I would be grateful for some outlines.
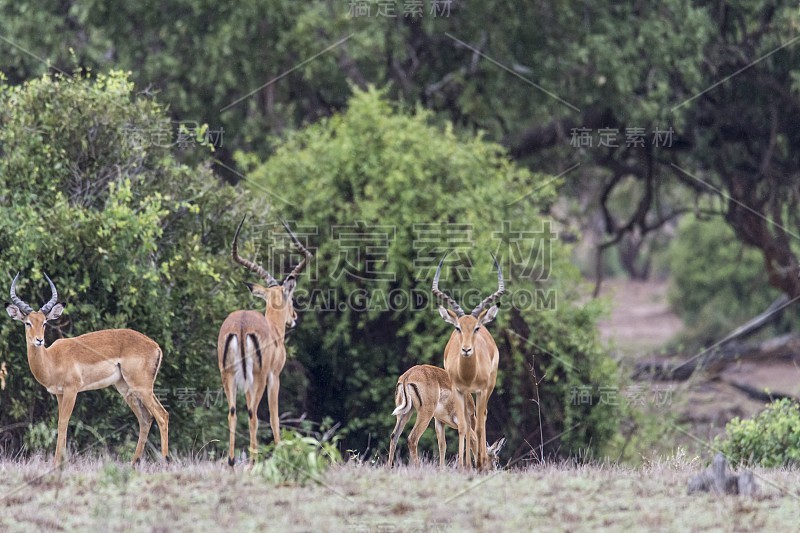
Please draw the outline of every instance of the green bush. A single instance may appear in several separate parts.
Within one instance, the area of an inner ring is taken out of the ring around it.
[[[355,92],[347,111],[291,134],[263,164],[254,156],[238,154],[239,163],[250,168],[248,186],[252,194],[290,219],[300,221],[316,256],[311,266],[300,278],[297,295],[303,321],[290,341],[309,376],[310,418],[318,420],[327,415],[342,423],[345,448],[385,452],[395,419],[391,416],[396,378],[409,367],[423,362],[442,366],[443,351],[452,327],[441,320],[429,293],[436,264],[447,249],[452,250],[442,276],[442,286],[468,310],[497,288],[490,252],[494,252],[503,266],[507,290],[497,321],[488,326],[500,348],[498,383],[489,404],[488,440],[506,435],[511,449],[538,443],[540,432],[532,365],[542,382],[539,387],[546,453],[600,452],[617,429],[618,408],[597,402],[599,386],[616,386],[616,366],[600,346],[595,325],[601,309],[597,301],[582,299],[580,272],[571,264],[569,248],[558,241],[545,213],[554,198],[558,181],[549,175],[534,174],[512,163],[501,147],[478,136],[458,137],[451,124],[436,125],[430,112],[394,109],[376,89]],[[592,388],[595,402],[577,405],[571,401],[578,387]],[[422,446],[432,446],[435,436],[429,431]],[[407,300],[390,303],[393,293]],[[526,294],[540,299],[524,301]]]
[[[310,481],[318,482],[320,477],[331,465],[342,463],[342,457],[337,448],[337,437],[329,438],[324,436],[319,439],[312,436],[305,436],[294,431],[282,431],[283,438],[279,444],[272,443],[264,447],[264,453],[267,458],[257,462],[253,469],[253,473],[262,477],[271,483],[282,484],[298,484],[303,485]]]
[[[718,340],[735,328],[762,311],[778,296],[779,292],[769,286],[761,253],[757,250],[746,247],[737,239],[732,229],[720,218],[700,220],[693,216],[687,216],[680,222],[677,234],[668,249],[668,261],[672,279],[668,300],[687,325],[686,339],[704,344]]]
[[[63,335],[72,336],[99,329],[129,326],[153,338],[164,349],[164,360],[155,386],[170,412],[171,445],[176,450],[226,434],[225,405],[203,409],[204,392],[220,390],[215,350],[218,327],[228,312],[249,303],[246,291],[234,285],[228,249],[230,238],[240,215],[237,206],[246,207],[234,188],[220,185],[208,167],[181,164],[168,142],[176,137],[164,109],[153,100],[136,94],[126,75],[118,72],[94,77],[43,77],[15,87],[0,82],[0,270],[6,274],[1,289],[7,293],[12,275],[22,270],[17,293],[36,309],[50,297],[43,273],[52,277],[66,306],[65,319],[59,325]],[[0,394],[0,427],[14,428],[2,434],[2,448],[16,450],[24,441],[31,448],[51,445],[39,422],[55,428],[56,401],[35,381],[28,368],[23,327],[7,317],[0,321],[0,341],[5,347],[9,373],[8,386]],[[97,444],[100,434],[112,448],[137,438],[136,419],[114,388],[80,394],[72,419],[69,442],[75,449]],[[48,343],[57,330],[50,327]],[[157,442],[156,429],[150,435]]]
[[[725,435],[716,439],[715,444],[726,456],[731,463],[738,464],[758,465],[766,467],[776,467],[800,464],[800,406],[787,399],[781,399],[770,404],[760,413],[753,418],[743,420],[736,417],[726,425]]]

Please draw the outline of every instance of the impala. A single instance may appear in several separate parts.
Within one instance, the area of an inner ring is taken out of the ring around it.
[[[218,361],[224,390],[228,401],[229,441],[229,465],[234,466],[237,391],[245,391],[249,422],[251,462],[257,452],[256,434],[258,427],[257,409],[266,387],[271,427],[276,444],[280,442],[280,435],[278,401],[280,385],[280,374],[286,361],[285,336],[286,328],[294,327],[296,319],[293,303],[293,296],[298,276],[312,256],[283,221],[284,226],[299,250],[305,256],[280,284],[263,267],[238,256],[238,237],[244,222],[244,217],[235,232],[231,251],[233,260],[259,276],[266,282],[266,286],[253,283],[246,284],[253,295],[266,301],[265,313],[249,310],[234,311],[223,322],[218,338]]]
[[[456,410],[456,404],[449,377],[445,369],[429,365],[418,365],[411,368],[401,375],[396,386],[395,403],[396,407],[392,414],[397,417],[396,425],[391,435],[388,466],[392,467],[395,458],[397,442],[414,410],[418,413],[416,421],[408,439],[409,452],[413,463],[419,467],[418,444],[420,438],[434,418],[438,445],[440,466],[444,467],[446,443],[444,425],[454,428],[458,428],[458,416]],[[470,442],[477,449],[477,438],[474,430],[475,406],[471,396],[466,396],[467,409],[470,422]],[[487,452],[494,464],[498,459],[498,455],[506,440],[502,438],[487,448]]]
[[[439,279],[444,258],[439,263],[432,285],[432,293],[437,300],[446,304],[449,308],[439,305],[440,316],[455,328],[451,335],[444,352],[444,366],[451,381],[456,401],[459,438],[458,465],[464,469],[471,454],[471,441],[466,438],[469,428],[466,396],[476,392],[476,424],[475,428],[477,441],[476,465],[479,470],[489,466],[486,442],[486,431],[487,405],[496,383],[499,355],[497,346],[492,336],[484,326],[496,317],[498,310],[497,305],[492,305],[489,309],[485,309],[487,305],[492,304],[501,297],[504,291],[504,285],[501,268],[493,256],[498,275],[498,290],[482,301],[467,316],[456,301],[438,288]]]
[[[168,414],[153,392],[154,383],[162,361],[162,352],[158,344],[143,334],[129,329],[119,329],[95,331],[72,338],[62,338],[45,347],[45,324],[60,318],[65,305],[58,302],[58,295],[54,282],[45,274],[53,297],[37,312],[15,294],[16,284],[19,277],[19,272],[11,284],[10,296],[13,303],[5,305],[8,315],[25,324],[28,362],[35,379],[58,399],[58,434],[54,462],[59,466],[65,449],[68,424],[79,392],[105,388],[113,385],[119,391],[138,419],[139,425],[138,443],[133,457],[133,464],[140,460],[154,417],[160,430],[162,454],[168,461]]]

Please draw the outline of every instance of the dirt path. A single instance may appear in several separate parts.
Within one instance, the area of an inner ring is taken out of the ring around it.
[[[603,341],[609,344],[620,355],[636,358],[645,356],[662,347],[683,328],[682,320],[670,310],[667,299],[668,281],[659,282],[653,281],[642,282],[623,279],[613,279],[605,282],[602,287],[601,295],[610,296],[612,303],[611,316],[598,324]]]

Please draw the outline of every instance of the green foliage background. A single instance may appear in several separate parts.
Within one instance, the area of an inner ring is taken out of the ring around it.
[[[413,364],[442,364],[443,351],[452,327],[442,321],[428,295],[437,259],[449,248],[445,238],[422,251],[418,247],[425,224],[446,230],[448,222],[468,225],[472,242],[451,257],[451,271],[443,275],[442,286],[454,295],[477,289],[483,298],[497,288],[489,252],[494,252],[505,267],[507,290],[498,320],[489,326],[499,346],[501,357],[497,388],[489,403],[489,441],[503,433],[520,452],[527,442],[540,442],[538,411],[532,398],[540,397],[546,453],[601,449],[616,429],[617,408],[605,405],[573,405],[571,399],[577,386],[615,386],[615,366],[600,347],[594,325],[600,310],[597,302],[575,304],[581,293],[579,271],[569,262],[569,248],[553,238],[551,257],[547,257],[544,210],[554,197],[557,180],[549,176],[533,174],[509,162],[501,147],[477,137],[459,137],[450,126],[436,127],[428,111],[395,109],[377,90],[356,91],[347,111],[289,136],[263,165],[254,156],[240,155],[239,163],[252,168],[247,181],[250,192],[267,204],[277,202],[270,193],[279,191],[288,201],[280,210],[313,228],[316,266],[300,278],[300,287],[310,290],[309,305],[295,339],[298,359],[311,374],[312,417],[326,415],[345,421],[347,443],[363,451],[369,443],[381,449],[395,421],[391,415],[396,378]],[[342,274],[342,244],[333,228],[346,227],[362,233],[360,248],[388,246],[374,273]],[[425,300],[421,309],[385,305],[391,292],[421,293]],[[557,295],[552,305],[537,301],[525,303],[521,296],[549,290]],[[540,232],[534,240],[515,241],[508,236],[518,231]],[[343,304],[358,303],[352,295],[364,295],[366,313]],[[469,310],[480,301],[475,292],[461,305]],[[522,271],[534,263],[543,270],[536,277]],[[333,303],[314,297],[334,290]],[[531,368],[534,363],[540,383],[537,393]],[[533,259],[525,264],[511,251]],[[382,242],[378,232],[392,236]],[[361,230],[351,228],[359,220]]]
[[[47,271],[56,281],[69,312],[56,333],[74,335],[100,328],[130,326],[159,341],[166,354],[157,384],[170,405],[172,449],[194,450],[225,435],[225,406],[204,407],[204,390],[219,390],[215,353],[216,330],[227,312],[247,305],[242,287],[233,282],[248,275],[230,263],[227,242],[240,215],[251,211],[242,250],[264,262],[268,250],[280,250],[263,232],[274,224],[272,209],[293,221],[293,225],[319,229],[308,241],[316,248],[314,263],[301,278],[297,302],[307,305],[298,330],[289,337],[291,359],[283,380],[281,411],[342,422],[345,448],[381,450],[393,421],[390,414],[395,380],[409,365],[439,361],[450,328],[439,319],[434,308],[386,310],[377,299],[362,310],[347,307],[325,312],[315,309],[314,290],[334,291],[337,302],[358,303],[348,297],[417,289],[427,297],[432,269],[422,278],[415,269],[414,225],[457,222],[472,226],[474,244],[452,267],[467,267],[470,280],[447,274],[442,282],[456,295],[467,288],[478,288],[462,303],[472,306],[495,287],[489,251],[513,267],[505,272],[509,290],[499,321],[491,326],[502,350],[501,374],[492,401],[490,432],[505,434],[511,442],[537,441],[539,430],[531,365],[544,380],[539,385],[547,453],[599,452],[616,430],[616,409],[570,404],[575,386],[613,383],[616,368],[599,347],[593,323],[601,309],[594,303],[574,305],[580,281],[565,246],[552,242],[552,257],[539,281],[524,278],[493,233],[512,220],[511,230],[544,228],[543,210],[554,197],[557,180],[515,167],[497,145],[435,126],[426,111],[394,110],[378,91],[357,92],[347,112],[291,135],[265,165],[256,156],[241,155],[242,164],[254,167],[246,196],[218,183],[205,166],[181,163],[171,146],[159,146],[141,132],[171,127],[155,100],[138,95],[124,73],[90,77],[44,77],[19,86],[3,85],[0,94],[3,241],[0,262],[7,275],[24,270],[18,293],[35,306],[49,297],[42,275]],[[4,446],[11,451],[24,441],[29,449],[50,445],[55,414],[53,401],[28,373],[23,336],[18,324],[5,320],[0,331],[9,353],[10,385],[1,395],[0,424],[18,426],[18,432],[4,432]],[[377,283],[332,274],[340,251],[329,230],[354,224],[393,226],[384,272],[394,274],[394,280]],[[72,444],[79,448],[105,437],[112,448],[131,448],[135,436],[133,416],[112,390],[83,393],[73,418]],[[555,309],[511,306],[520,290],[553,289]],[[276,274],[290,264],[288,254],[273,267]],[[174,400],[180,389],[192,399],[182,405]]]
[[[226,253],[236,214],[231,208],[242,202],[235,188],[220,186],[207,167],[181,165],[170,148],[151,143],[150,131],[171,127],[162,107],[152,99],[135,96],[133,86],[125,74],[116,72],[95,77],[43,77],[20,86],[0,85],[0,270],[5,273],[7,291],[12,275],[22,270],[17,294],[37,308],[50,297],[43,273],[52,276],[67,309],[59,333],[71,336],[98,329],[131,326],[159,342],[166,355],[156,386],[169,404],[173,446],[180,448],[217,435],[216,424],[225,424],[221,406],[216,411],[199,408],[205,389],[218,390],[215,347],[218,324],[228,311],[242,304],[242,291],[232,290]],[[0,337],[11,375],[8,388],[0,394],[0,426],[14,425],[18,430],[2,433],[3,444],[13,451],[28,424],[47,419],[54,429],[55,401],[30,375],[21,324],[7,319],[0,322]],[[135,443],[135,418],[114,390],[106,390],[81,394],[73,420],[80,421],[73,443],[80,447],[102,434],[111,446]],[[193,390],[184,406],[175,403],[175,388]],[[31,437],[29,444],[43,440]]]
[[[239,217],[250,212],[243,250],[263,259],[277,213],[319,231],[308,239],[320,254],[297,294],[330,289],[337,303],[355,293],[367,297],[395,290],[427,294],[432,272],[415,269],[414,224],[459,223],[473,227],[474,252],[451,257],[447,280],[451,289],[489,291],[494,285],[488,253],[495,250],[508,266],[511,254],[493,236],[508,220],[514,229],[540,230],[554,202],[576,202],[564,221],[582,220],[601,241],[628,232],[619,242],[640,255],[619,264],[642,266],[665,245],[655,230],[714,196],[727,224],[684,221],[668,254],[676,282],[671,301],[691,325],[690,339],[706,345],[764,307],[777,295],[767,284],[793,297],[798,295],[796,238],[797,202],[800,48],[793,44],[800,20],[795,1],[698,2],[666,0],[656,6],[536,0],[529,2],[453,2],[446,15],[433,15],[434,2],[425,0],[421,17],[403,17],[404,2],[394,2],[398,17],[377,16],[378,1],[368,0],[372,16],[358,18],[346,1],[244,0],[236,3],[178,0],[154,7],[151,2],[0,0],[0,47],[3,53],[0,99],[0,263],[7,278],[24,269],[20,292],[36,304],[48,298],[43,272],[53,275],[68,304],[63,335],[128,324],[158,340],[169,355],[157,386],[165,391],[218,389],[213,347],[217,326],[231,309],[257,306],[235,280],[248,279],[227,260],[227,242]],[[575,387],[616,386],[615,365],[599,347],[594,326],[600,305],[586,303],[566,245],[555,242],[549,278],[536,280],[508,270],[509,291],[494,330],[505,354],[490,416],[490,433],[510,436],[512,453],[519,454],[540,435],[562,454],[588,447],[601,453],[616,429],[616,408],[571,402]],[[347,447],[376,450],[386,441],[394,376],[414,362],[439,362],[448,331],[432,307],[414,311],[320,311],[310,307],[291,339],[282,402],[287,412],[344,420]],[[0,447],[49,443],[54,404],[26,372],[21,332],[5,321],[0,330],[12,371],[9,389],[0,393]],[[340,254],[330,228],[358,223],[396,227],[383,270],[396,275],[391,282],[362,281],[332,273]],[[76,442],[90,443],[132,418],[112,391],[88,393],[77,409]],[[569,141],[572,128],[610,129],[675,130],[673,146],[575,148]],[[195,397],[184,407],[172,401],[174,443],[187,448],[218,437],[224,410],[197,408],[206,398]],[[150,131],[176,128],[170,120],[203,123],[225,130],[225,145],[181,150],[153,141]],[[525,290],[556,291],[556,309],[513,304]],[[238,183],[247,169],[246,192],[219,182]],[[543,429],[532,405],[537,395],[541,400]],[[111,437],[114,446],[130,446],[130,436]],[[788,315],[775,329],[787,330],[794,319]],[[574,168],[559,181],[550,177]]]
[[[686,341],[702,344],[712,343],[722,338],[749,319],[763,311],[778,297],[779,292],[769,286],[762,256],[758,251],[742,244],[728,225],[720,217],[705,217],[700,220],[691,215],[681,220],[676,237],[671,243],[667,252],[667,260],[672,277],[669,298],[671,305],[683,319],[687,327],[682,334]],[[784,318],[772,327],[771,331],[785,331],[790,325],[795,315],[790,308]]]
[[[727,424],[725,434],[716,439],[715,444],[733,464],[759,465],[767,468],[792,466],[800,463],[800,406],[787,399],[781,399],[768,404],[764,410],[750,419],[735,418]]]

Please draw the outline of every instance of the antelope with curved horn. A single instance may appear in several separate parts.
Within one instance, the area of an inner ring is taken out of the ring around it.
[[[119,329],[95,331],[72,338],[62,338],[45,347],[44,333],[46,324],[59,318],[64,310],[64,304],[58,302],[58,293],[52,280],[45,274],[52,294],[51,299],[37,311],[15,295],[16,285],[19,277],[19,272],[11,283],[10,296],[13,303],[5,305],[10,317],[25,324],[28,362],[35,379],[58,399],[58,434],[54,463],[60,465],[65,447],[68,424],[79,392],[115,386],[136,415],[139,423],[139,438],[133,458],[134,463],[140,460],[153,420],[157,421],[160,430],[162,454],[168,461],[168,414],[153,392],[154,383],[162,361],[162,352],[158,344],[143,334],[130,329]]]
[[[471,454],[471,442],[467,435],[469,428],[466,396],[476,392],[476,422],[475,429],[478,449],[475,454],[477,469],[488,468],[489,464],[486,442],[486,424],[488,400],[492,393],[496,382],[499,359],[499,352],[493,337],[484,326],[497,316],[498,308],[494,303],[504,294],[504,283],[500,266],[493,255],[498,275],[498,290],[482,301],[467,315],[456,301],[438,288],[439,279],[444,258],[439,263],[432,285],[432,292],[435,297],[449,307],[439,306],[439,313],[444,320],[453,325],[455,329],[452,333],[444,351],[444,365],[452,384],[457,407],[459,439],[458,464],[464,469]],[[492,303],[490,309],[485,308]]]
[[[280,434],[278,401],[280,385],[280,375],[286,360],[285,337],[286,329],[294,327],[297,317],[293,304],[293,296],[298,276],[312,256],[282,219],[281,221],[297,248],[305,256],[280,284],[264,267],[238,256],[238,237],[245,219],[243,218],[235,232],[231,252],[233,260],[259,276],[266,282],[266,286],[253,283],[246,283],[252,294],[267,301],[265,313],[249,310],[234,311],[223,322],[218,338],[218,359],[221,376],[229,407],[229,463],[232,467],[234,463],[237,391],[245,391],[249,422],[251,462],[257,452],[258,407],[266,387],[271,427],[276,444],[280,442]]]

